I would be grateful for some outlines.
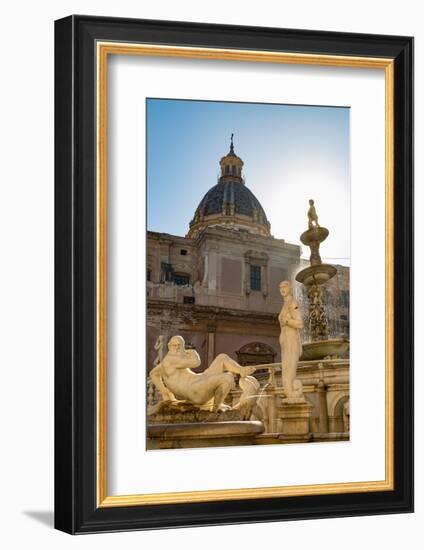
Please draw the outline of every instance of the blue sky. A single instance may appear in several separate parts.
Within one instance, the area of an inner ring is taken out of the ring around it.
[[[330,235],[321,248],[322,257],[334,263],[349,264],[350,250],[350,208],[349,109],[341,107],[304,106],[180,100],[147,99],[147,223],[150,230],[185,236],[190,221],[198,204],[204,195],[217,181],[220,158],[228,152],[231,133],[234,133],[235,152],[243,159],[246,184],[260,201],[271,223],[271,231],[274,236],[298,244],[300,233],[307,228],[308,198],[314,198],[321,224],[330,230]]]

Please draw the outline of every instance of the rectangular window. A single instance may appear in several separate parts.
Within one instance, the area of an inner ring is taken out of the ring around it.
[[[261,289],[261,267],[252,265],[250,267],[250,289],[254,291],[260,291]]]
[[[161,282],[172,282],[174,278],[174,270],[171,264],[163,262],[161,264]]]
[[[343,307],[348,308],[349,308],[349,291],[347,290],[342,290],[341,293],[341,302]]]
[[[174,277],[174,283],[181,286],[188,285],[190,280],[190,279],[189,275],[181,274],[175,274]]]
[[[184,296],[183,299],[183,303],[186,304],[195,304],[195,297],[189,296]]]

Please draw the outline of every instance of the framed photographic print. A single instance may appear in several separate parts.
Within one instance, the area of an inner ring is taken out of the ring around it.
[[[78,16],[69,16],[55,25],[55,256],[56,299],[55,354],[55,524],[58,529],[78,533],[405,512],[413,509],[413,201],[412,106],[413,38],[402,37]]]

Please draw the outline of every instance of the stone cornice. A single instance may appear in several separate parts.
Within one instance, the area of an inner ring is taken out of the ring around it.
[[[250,246],[254,244],[254,243],[270,249],[284,249],[289,252],[294,253],[300,256],[300,246],[294,244],[288,243],[282,239],[278,239],[273,237],[241,232],[236,230],[217,227],[211,227],[204,230],[195,240],[196,243],[199,247],[206,239],[216,239],[220,241],[224,240],[230,242],[238,241],[239,242]]]
[[[174,315],[180,314],[194,316],[199,320],[209,320],[213,319],[220,320],[236,320],[240,322],[252,323],[253,322],[258,323],[258,322],[274,324],[278,324],[278,314],[275,313],[242,310],[236,309],[231,309],[212,306],[205,306],[189,304],[184,304],[172,302],[165,300],[154,299],[148,298],[147,303],[147,313],[159,313],[164,310],[170,311]]]
[[[147,238],[154,239],[164,243],[171,244],[177,242],[182,244],[182,245],[195,247],[193,246],[197,246],[194,240],[183,236],[172,235],[167,233],[163,233],[147,230]]]
[[[246,233],[227,228],[215,227],[209,227],[201,232],[197,238],[193,238],[152,231],[147,231],[147,238],[169,244],[178,243],[182,245],[198,248],[206,240],[213,240],[242,243],[251,246],[255,244],[266,248],[269,250],[275,250],[280,253],[283,250],[291,255],[300,256],[300,246],[292,243],[288,243],[283,239],[279,239],[269,236],[264,236],[250,233]]]

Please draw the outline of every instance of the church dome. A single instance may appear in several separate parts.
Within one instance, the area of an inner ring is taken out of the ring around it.
[[[214,215],[226,215],[226,210],[231,211],[231,215],[243,215],[254,219],[258,222],[267,225],[268,221],[266,215],[262,206],[255,196],[245,184],[239,181],[228,180],[228,181],[218,183],[207,192],[199,204],[196,210],[195,216],[206,217]]]
[[[234,152],[233,139],[232,135],[229,153],[220,160],[221,172],[219,182],[206,193],[200,202],[190,223],[188,237],[196,237],[205,227],[218,226],[244,230],[249,232],[266,236],[270,236],[270,224],[262,206],[250,189],[246,186],[242,173],[243,161]]]

